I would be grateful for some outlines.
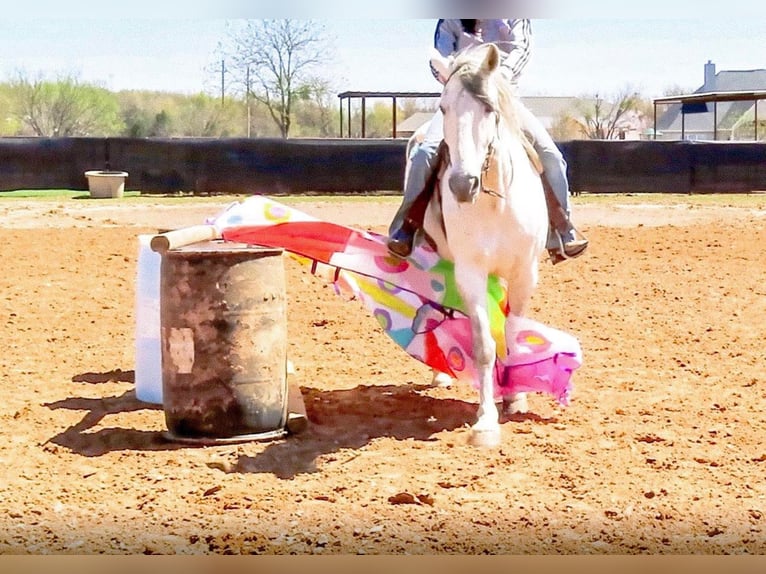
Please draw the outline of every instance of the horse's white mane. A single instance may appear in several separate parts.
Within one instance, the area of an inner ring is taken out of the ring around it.
[[[469,47],[459,52],[452,63],[451,72],[459,77],[464,87],[470,91],[475,97],[489,105],[508,119],[514,119],[512,100],[515,96],[515,90],[511,82],[505,80],[500,69],[500,63],[501,53],[493,43]]]
[[[463,87],[476,98],[498,113],[510,131],[515,134],[525,147],[537,170],[541,171],[538,157],[527,135],[521,128],[516,109],[515,101],[517,97],[515,86],[503,76],[503,72],[500,68],[502,53],[494,44],[488,43],[466,48],[447,58],[442,57],[438,52],[431,58],[432,65],[444,79],[445,84],[454,76],[459,79]]]

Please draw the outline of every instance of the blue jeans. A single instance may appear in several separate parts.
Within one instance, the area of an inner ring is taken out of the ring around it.
[[[389,237],[402,228],[407,214],[424,187],[427,180],[433,171],[437,148],[443,138],[443,116],[439,110],[434,115],[423,140],[411,153],[409,171],[403,194],[402,202],[389,227]],[[524,105],[519,102],[517,110],[523,129],[527,134],[540,158],[545,176],[553,191],[556,198],[566,213],[568,220],[571,214],[569,203],[569,186],[566,173],[567,165],[561,153],[543,125]],[[556,231],[550,225],[546,247],[549,249],[558,248],[559,244]],[[567,243],[575,238],[571,222],[567,231],[560,234],[563,242]]]

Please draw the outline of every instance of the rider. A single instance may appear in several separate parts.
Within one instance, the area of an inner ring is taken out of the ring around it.
[[[530,56],[531,44],[531,25],[528,19],[465,20],[455,19],[440,19],[437,24],[434,37],[434,46],[445,58],[466,47],[487,42],[494,42],[503,54],[501,69],[507,79],[515,86]],[[545,128],[525,106],[519,104],[518,109],[524,130],[529,136],[542,163],[544,175],[565,214],[558,229],[550,225],[546,246],[553,264],[581,255],[587,247],[588,239],[576,239],[574,227],[569,220],[569,186],[566,174],[566,162]],[[443,138],[443,116],[438,110],[434,115],[424,139],[414,150],[401,204],[389,227],[388,249],[394,256],[405,257],[411,253],[417,224],[408,218],[408,214],[422,192],[435,166],[438,146]],[[442,84],[446,81],[432,68],[432,73]]]

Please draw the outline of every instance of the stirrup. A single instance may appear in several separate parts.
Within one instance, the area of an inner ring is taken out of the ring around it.
[[[555,236],[558,242],[558,246],[553,248],[548,249],[549,256],[552,264],[554,265],[563,261],[576,258],[582,255],[587,248],[589,241],[584,235],[575,228],[573,226],[571,229],[574,233],[575,237],[574,241],[578,241],[583,242],[581,249],[571,255],[566,253],[565,246],[560,232],[556,230],[555,232]]]
[[[391,256],[401,259],[406,259],[412,252],[415,240],[415,233],[411,233],[403,228],[400,228],[388,238],[386,245],[388,251]]]

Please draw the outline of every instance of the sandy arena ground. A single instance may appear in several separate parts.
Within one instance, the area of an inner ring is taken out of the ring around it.
[[[532,317],[580,337],[585,363],[576,373],[573,404],[562,409],[546,396],[530,396],[530,413],[502,421],[502,446],[492,450],[467,447],[468,427],[474,422],[477,396],[468,387],[428,388],[429,372],[381,333],[374,319],[358,303],[345,301],[292,259],[287,259],[290,356],[297,370],[290,380],[302,388],[310,421],[309,430],[281,440],[204,447],[167,442],[163,409],[137,400],[134,391],[134,305],[139,233],[200,223],[224,204],[185,202],[183,206],[147,205],[115,200],[1,201],[0,356],[3,396],[0,408],[0,553],[9,554],[361,554],[766,554],[766,377],[763,372],[766,307],[766,207],[612,206],[579,205],[575,198],[576,219],[593,244],[583,258],[554,267],[542,261],[540,287],[533,300]],[[301,203],[296,207],[324,219],[382,232],[397,206],[393,198],[371,198],[367,202]]]

